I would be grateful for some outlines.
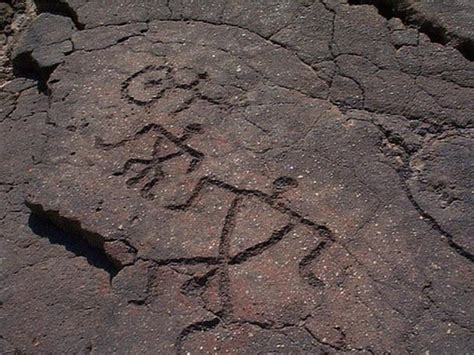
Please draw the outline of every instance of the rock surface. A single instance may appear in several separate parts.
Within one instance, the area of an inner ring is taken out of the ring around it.
[[[73,22],[69,18],[62,16],[45,13],[39,15],[24,32],[20,38],[13,52],[13,63],[17,70],[21,72],[26,72],[31,71],[40,73],[40,75],[45,76],[59,64],[62,63],[66,54],[72,52],[72,44],[70,38],[75,29]]]
[[[432,41],[442,44],[447,44],[458,49],[468,60],[474,60],[474,19],[472,15],[474,8],[474,3],[469,0],[428,0],[424,1],[416,0],[348,0],[352,4],[370,4],[376,6],[381,14],[388,18],[393,17],[397,17],[402,20],[405,24],[413,26],[429,36]]]
[[[259,1],[116,1],[104,12],[100,1],[65,0],[36,2],[40,13],[19,41],[13,55],[17,78],[3,85],[0,94],[0,195],[3,202],[0,206],[0,351],[34,353],[346,353],[471,353],[474,349],[472,161],[474,103],[474,64],[456,43],[434,43],[426,33],[397,17],[386,18],[376,6],[341,0]],[[458,31],[472,40],[469,29]],[[420,13],[431,14],[427,6]]]
[[[0,2],[0,83],[12,79],[13,75],[13,69],[11,63],[11,53],[20,34],[27,26],[36,15],[32,0],[9,0]]]

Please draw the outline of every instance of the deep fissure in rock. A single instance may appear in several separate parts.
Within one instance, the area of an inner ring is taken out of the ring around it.
[[[447,29],[427,19],[420,18],[407,1],[403,0],[348,0],[349,5],[371,5],[377,8],[379,14],[387,19],[398,18],[407,26],[414,26],[421,32],[428,36],[432,42],[450,46],[456,49],[469,61],[474,61],[474,41],[469,38],[462,38],[454,34],[448,32]]]

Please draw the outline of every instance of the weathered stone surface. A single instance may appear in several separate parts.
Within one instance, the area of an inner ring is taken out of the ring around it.
[[[66,54],[72,51],[72,45],[70,38],[75,29],[74,23],[69,18],[51,14],[45,13],[38,16],[20,38],[14,49],[12,56],[13,62],[18,71],[36,70],[45,75],[64,60]]]
[[[423,209],[436,218],[445,231],[451,235],[455,242],[462,246],[472,254],[474,246],[472,242],[474,213],[471,207],[474,201],[472,192],[474,188],[472,178],[473,167],[472,156],[474,150],[472,133],[468,130],[461,133],[454,133],[444,135],[430,144],[426,144],[413,160],[411,164],[415,175],[410,182],[415,197]]]
[[[348,0],[349,3],[356,4],[368,4],[375,5],[381,14],[388,18],[395,16],[396,17],[402,19],[405,24],[419,28],[419,30],[428,35],[433,42],[439,43],[457,48],[466,58],[472,61],[474,58],[474,31],[472,13],[474,10],[474,6],[472,2],[467,0],[429,0],[425,1],[411,0]]]
[[[473,308],[472,169],[473,65],[459,49],[432,42],[428,36],[396,18],[386,19],[372,6],[343,1],[199,1],[113,1],[105,12],[101,1],[62,0],[54,4],[38,0],[41,14],[25,33],[15,58],[29,57],[39,65],[19,69],[18,75],[38,74],[43,80],[16,79],[1,88],[0,196],[4,202],[0,208],[0,337],[1,352],[192,353],[370,353],[473,352]]]

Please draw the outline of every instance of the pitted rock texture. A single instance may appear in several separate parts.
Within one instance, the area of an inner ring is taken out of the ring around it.
[[[36,1],[40,14],[19,40],[14,59],[18,77],[2,86],[0,193],[4,202],[0,207],[1,319],[0,348],[2,352],[199,354],[232,353],[469,353],[474,351],[472,203],[473,63],[453,43],[434,43],[426,33],[398,17],[385,18],[375,6],[343,1],[116,1],[103,12],[103,1]]]

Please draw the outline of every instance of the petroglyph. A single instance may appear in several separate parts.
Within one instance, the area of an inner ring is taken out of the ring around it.
[[[192,148],[185,143],[192,135],[202,133],[202,128],[200,124],[191,124],[185,127],[182,135],[178,137],[173,135],[158,123],[153,123],[145,126],[132,136],[115,143],[106,143],[100,137],[96,138],[96,146],[108,150],[121,146],[128,142],[133,142],[138,141],[143,136],[153,132],[157,133],[158,135],[153,144],[151,155],[151,159],[129,158],[124,164],[122,169],[113,173],[116,176],[124,176],[134,171],[135,174],[126,180],[126,184],[133,187],[139,184],[142,185],[140,189],[142,196],[149,199],[153,199],[154,195],[151,191],[159,181],[166,177],[162,166],[175,159],[185,156],[189,157],[190,161],[187,169],[187,173],[193,172],[199,165],[204,157],[204,154]]]
[[[0,336],[0,352],[49,353],[298,353],[460,353],[472,350],[472,275],[472,252],[469,169],[473,85],[470,77],[469,32],[456,24],[470,6],[457,4],[454,13],[461,16],[429,15],[437,7],[406,0],[409,11],[390,9],[373,1],[195,2],[184,5],[178,1],[119,1],[104,12],[99,1],[60,1],[54,6],[37,0],[41,12],[13,57],[17,78],[1,87],[0,129],[5,142],[0,150],[0,257],[2,264],[0,319],[9,319]]]

